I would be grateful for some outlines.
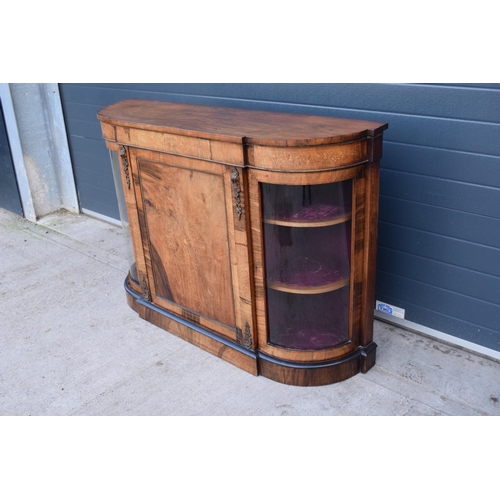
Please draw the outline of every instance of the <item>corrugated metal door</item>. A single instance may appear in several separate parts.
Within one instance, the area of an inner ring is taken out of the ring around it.
[[[2,105],[0,99],[0,207],[15,213],[19,215],[23,216],[23,212],[16,176],[12,159],[10,147],[7,134]]]
[[[80,199],[83,207],[119,219],[108,155],[95,114],[102,107],[127,98],[138,98],[363,119],[390,123],[384,135],[384,153],[381,164],[380,208],[376,298],[406,310],[406,320],[500,351],[500,84],[441,85],[398,84],[64,84],[61,88]]]

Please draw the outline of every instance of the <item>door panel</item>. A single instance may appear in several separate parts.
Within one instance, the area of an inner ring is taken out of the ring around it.
[[[243,170],[239,169],[237,177],[232,166],[164,153],[128,148],[130,163],[130,186],[135,199],[134,208],[128,205],[129,218],[140,221],[140,231],[132,234],[137,259],[145,264],[145,272],[139,269],[141,283],[151,301],[165,310],[224,336],[248,348],[254,345],[254,328],[249,260],[250,256],[247,232],[246,184]]]
[[[229,326],[236,326],[232,293],[227,222],[224,203],[219,202],[224,199],[223,177],[209,173],[139,160],[138,164],[140,175],[141,192],[147,226],[152,277],[154,285],[153,300],[173,302],[187,309]]]

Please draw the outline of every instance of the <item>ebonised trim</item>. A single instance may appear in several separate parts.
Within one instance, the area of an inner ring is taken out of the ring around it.
[[[268,355],[261,352],[256,353],[258,358],[271,363],[288,368],[305,369],[326,368],[341,365],[353,359],[369,354],[373,350],[378,346],[373,342],[372,342],[365,347],[361,346],[345,356],[332,360],[312,362],[294,362],[282,360]]]
[[[154,311],[195,331],[203,335],[252,358],[257,360],[257,356],[255,352],[245,348],[240,345],[214,333],[200,326],[174,314],[170,313],[146,300],[140,295],[131,289],[128,285],[128,275],[124,283],[124,287],[127,293],[131,295],[137,303]]]
[[[162,315],[212,339],[253,359],[260,359],[279,366],[298,369],[327,368],[341,365],[347,362],[360,357],[365,357],[378,347],[375,342],[371,342],[366,346],[360,346],[356,349],[345,356],[332,360],[301,363],[279,359],[259,351],[255,352],[225,338],[198,325],[176,315],[166,311],[146,300],[140,295],[132,290],[128,285],[128,275],[125,279],[124,285],[126,292],[132,296],[137,303]]]

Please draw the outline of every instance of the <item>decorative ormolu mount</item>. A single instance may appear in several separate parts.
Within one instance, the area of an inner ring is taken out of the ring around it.
[[[245,330],[243,336],[243,344],[246,348],[251,349],[252,347],[252,340],[250,334],[250,327],[248,322],[246,322],[245,326]]]
[[[149,288],[147,281],[145,277],[144,278],[143,276],[141,285],[142,287],[142,295],[143,299],[148,300],[146,301],[151,301],[151,296]]]
[[[240,195],[241,193],[241,187],[239,179],[239,173],[237,169],[233,167],[231,174],[231,180],[233,188],[233,196],[236,202],[236,212],[239,220],[241,220],[242,210]]]
[[[240,328],[236,328],[236,341],[241,345],[249,349],[253,348],[252,347],[252,341],[250,333],[250,326],[248,322],[245,323],[245,329],[243,333]]]
[[[127,152],[124,146],[121,146],[120,150],[120,154],[125,176],[128,189],[130,189],[129,164],[127,154]]]

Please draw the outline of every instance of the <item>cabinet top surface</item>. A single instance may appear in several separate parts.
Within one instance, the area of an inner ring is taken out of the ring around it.
[[[309,115],[302,115],[221,107],[204,106],[135,99],[131,99],[107,106],[98,112],[98,117],[101,122],[122,126],[229,142],[274,146],[302,146],[337,143],[369,137],[379,134],[388,127],[387,123]]]

